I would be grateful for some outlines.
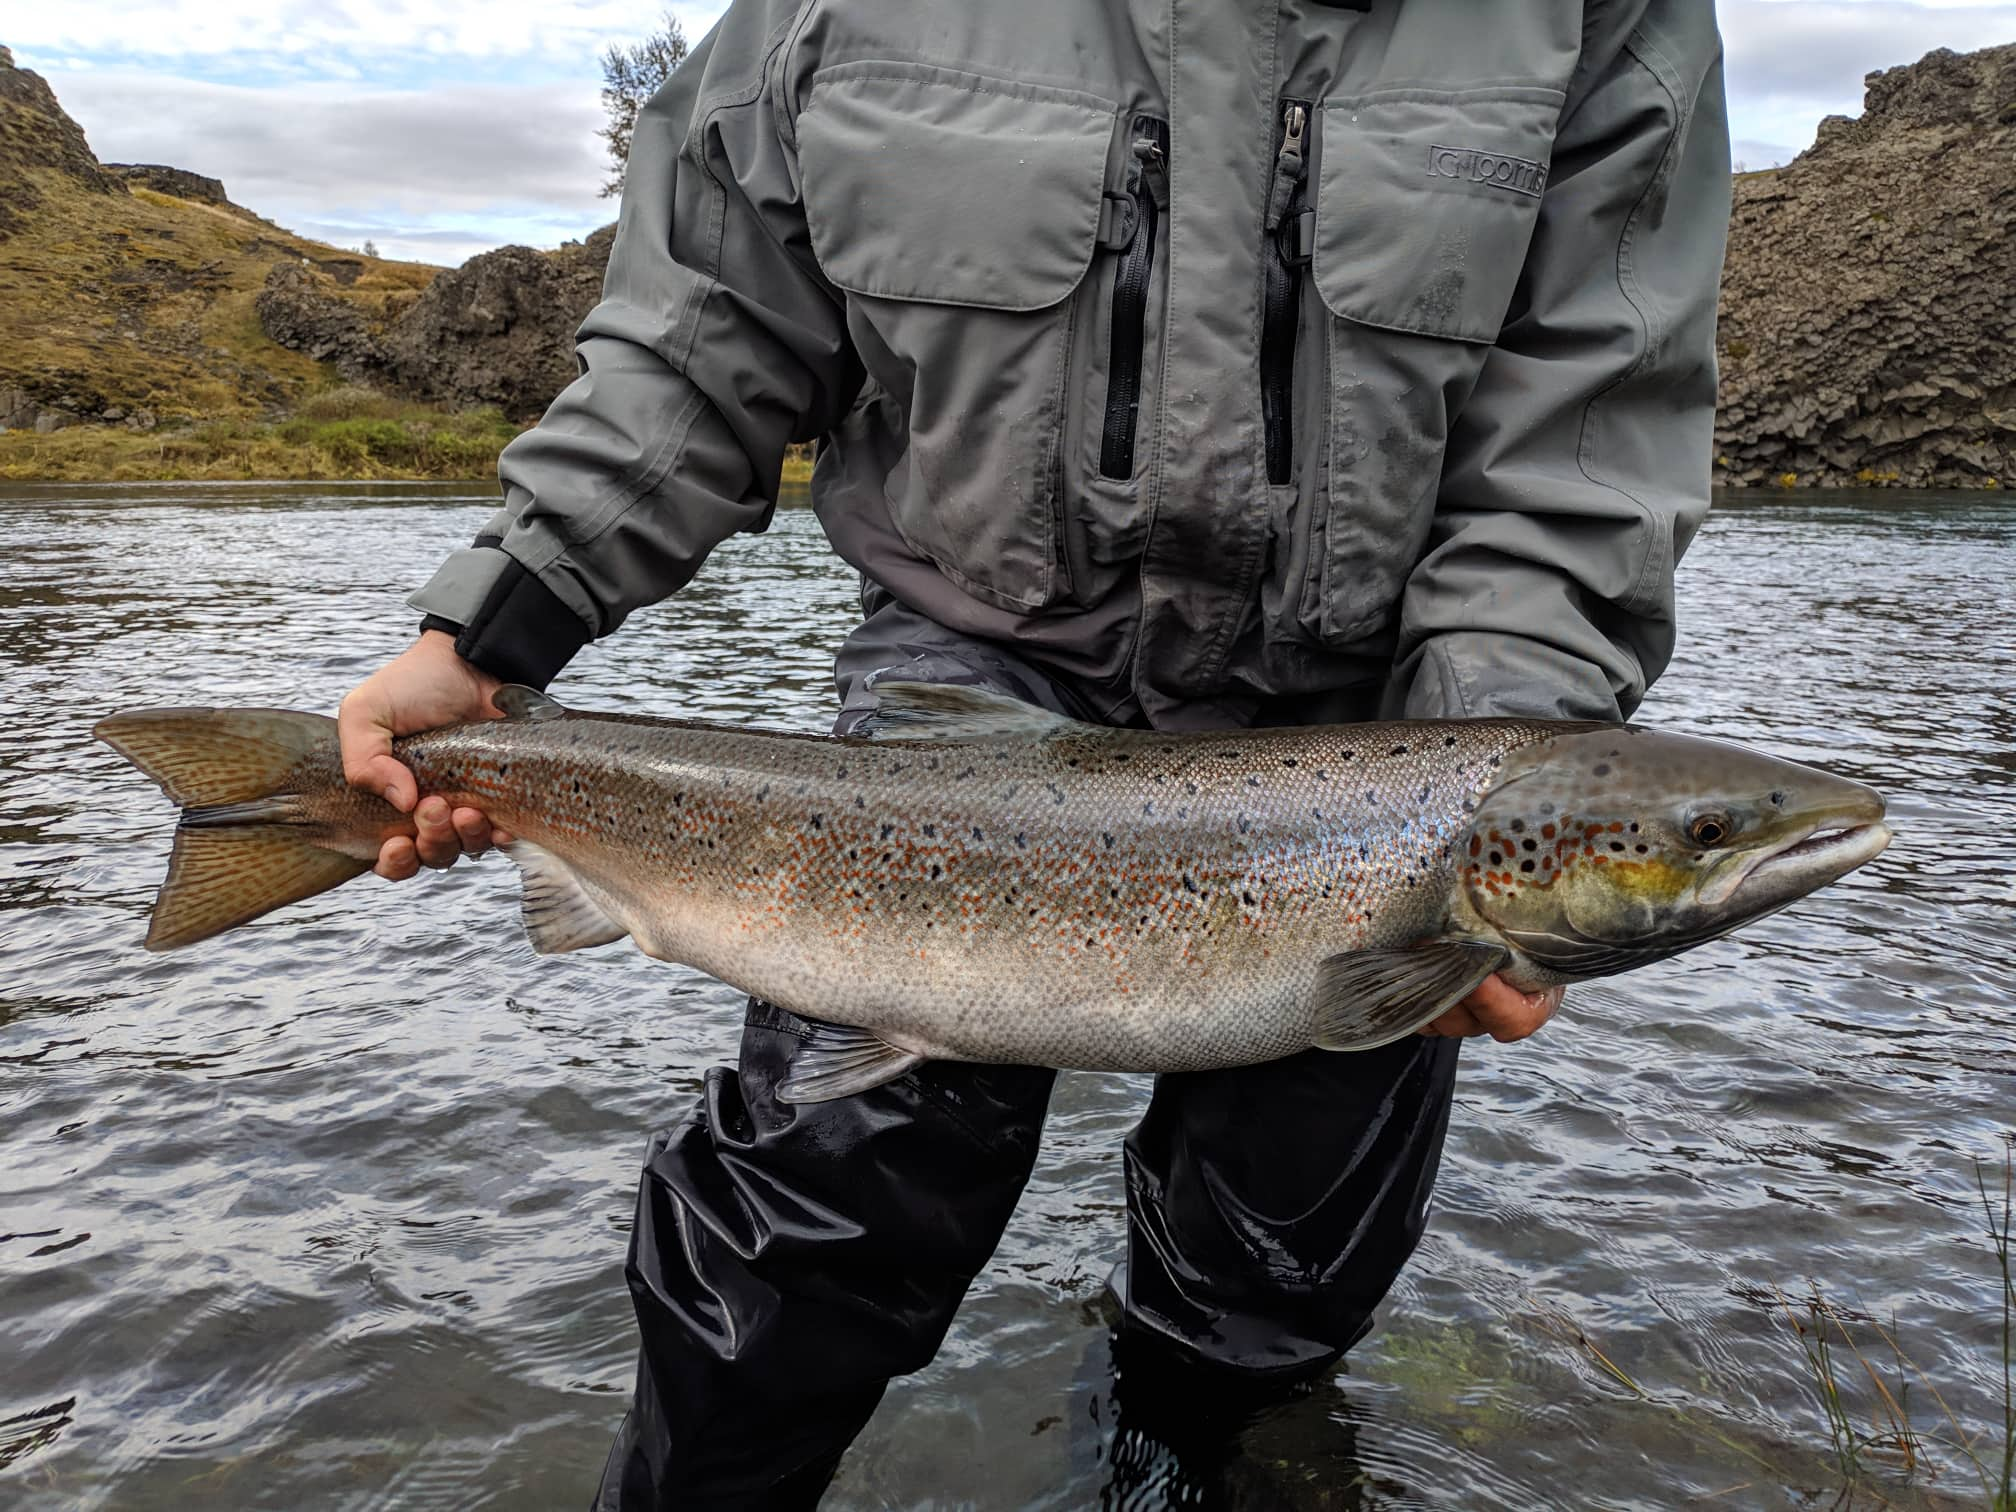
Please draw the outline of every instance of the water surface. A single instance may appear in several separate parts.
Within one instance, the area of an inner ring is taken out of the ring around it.
[[[735,1043],[740,1003],[725,987],[621,948],[539,960],[517,932],[515,871],[499,859],[399,888],[368,879],[190,952],[155,958],[138,948],[171,817],[153,789],[86,734],[102,712],[156,702],[327,706],[411,635],[401,597],[491,510],[489,489],[420,486],[20,486],[0,494],[0,1504],[23,1507],[559,1507],[585,1503],[628,1388],[633,1337],[621,1269],[638,1156]],[[1890,793],[1900,839],[1874,868],[1742,936],[1574,994],[1562,1018],[1524,1046],[1470,1045],[1430,1236],[1369,1338],[1330,1382],[1258,1424],[1208,1494],[1166,1462],[1114,1453],[1100,1284],[1121,1243],[1120,1138],[1144,1106],[1146,1078],[1075,1073],[1061,1078],[1037,1176],[933,1367],[896,1385],[838,1476],[828,1507],[1588,1508],[1827,1505],[1838,1487],[1796,1350],[1769,1296],[1812,1279],[1901,1331],[1965,1423],[1985,1427],[2000,1389],[1999,1314],[1970,1162],[2016,1122],[2016,1034],[2006,976],[2016,948],[2016,505],[1999,498],[1886,494],[1732,500],[1714,514],[1682,569],[1683,652],[1640,718],[1827,763]],[[853,616],[854,590],[806,512],[783,512],[768,535],[732,540],[688,591],[582,655],[555,691],[579,705],[822,728],[831,705],[829,654]],[[1949,1450],[1944,1477],[1884,1493],[1900,1505],[1981,1505]],[[1630,1391],[1572,1339],[1576,1328],[1638,1385]]]

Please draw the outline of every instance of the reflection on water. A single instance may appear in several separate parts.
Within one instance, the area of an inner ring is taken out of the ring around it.
[[[0,496],[0,1128],[0,1501],[30,1507],[577,1505],[586,1497],[629,1382],[631,1337],[620,1261],[642,1143],[734,1045],[738,1004],[720,985],[622,950],[538,960],[517,934],[514,872],[501,860],[401,889],[365,881],[183,955],[145,956],[141,922],[168,842],[166,805],[86,731],[108,709],[168,701],[327,706],[411,633],[400,597],[491,508],[488,489],[232,486],[18,488]],[[1733,940],[1572,995],[1569,1013],[1528,1045],[1470,1047],[1432,1233],[1373,1336],[1332,1381],[1209,1450],[1115,1431],[1099,1286],[1120,1242],[1119,1139],[1142,1106],[1144,1078],[1079,1073],[1061,1079],[1038,1175],[936,1364],[893,1389],[837,1481],[829,1506],[1439,1508],[1801,1504],[1834,1482],[1795,1350],[1771,1315],[1767,1288],[1815,1278],[1875,1316],[1896,1315],[1961,1416],[1984,1425],[2000,1385],[1997,1319],[1970,1165],[2016,1117],[2016,1039],[2005,982],[2016,939],[2009,854],[2016,753],[2016,507],[1999,499],[1888,496],[1732,503],[1712,517],[1683,572],[1684,651],[1642,718],[1825,762],[1890,794],[1900,839],[1874,868]],[[689,591],[583,655],[560,689],[578,705],[822,727],[830,704],[829,655],[855,600],[808,514],[785,512],[768,535],[733,540]],[[1564,1314],[1647,1392],[1642,1400],[1562,1337]]]

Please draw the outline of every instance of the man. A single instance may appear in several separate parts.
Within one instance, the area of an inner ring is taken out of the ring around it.
[[[1370,3],[1102,0],[739,0],[639,119],[604,299],[580,329],[581,376],[503,457],[504,509],[416,595],[421,640],[346,698],[341,721],[349,776],[410,810],[419,794],[388,748],[393,734],[486,714],[498,679],[544,685],[580,646],[686,582],[715,543],[768,522],[786,444],[819,440],[813,499],[833,547],[862,574],[863,621],[838,653],[842,731],[873,703],[876,674],[983,684],[1085,719],[1180,728],[1401,716],[1628,717],[1672,651],[1672,570],[1706,508],[1713,392],[1712,331],[1728,191],[1719,48],[1710,7],[1695,0],[1410,0]],[[1034,1159],[1051,1072],[937,1063],[864,1096],[801,1108],[774,1099],[802,1042],[802,1020],[752,1003],[738,1068],[711,1072],[701,1101],[651,1144],[628,1267],[643,1339],[636,1397],[604,1476],[604,1507],[809,1505],[892,1376],[924,1365],[998,1237]],[[1421,1233],[1462,1036],[1530,1034],[1555,1006],[1492,980],[1422,1037],[1361,1056],[1311,1053],[1247,1070],[1163,1078],[1127,1147],[1127,1255],[1115,1278],[1124,1350],[1254,1383],[1296,1382],[1324,1370],[1357,1339]],[[393,878],[486,847],[487,820],[430,799],[378,863]]]

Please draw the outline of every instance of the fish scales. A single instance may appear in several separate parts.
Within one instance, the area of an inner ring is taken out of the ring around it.
[[[927,1056],[1122,1069],[1149,1063],[1190,1070],[1290,1053],[1310,1044],[1317,964],[1338,950],[1402,944],[1438,926],[1469,813],[1504,755],[1550,728],[1520,721],[1296,729],[1197,736],[1124,731],[963,742],[832,740],[694,726],[571,718],[477,725],[399,743],[424,789],[484,807],[501,826],[561,858],[605,910],[651,955],[686,963],[801,1014],[861,1027]]]

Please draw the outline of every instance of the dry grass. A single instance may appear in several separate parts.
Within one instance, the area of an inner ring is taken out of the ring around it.
[[[307,395],[287,420],[215,419],[193,427],[137,432],[110,426],[75,426],[43,436],[18,430],[0,435],[0,480],[76,481],[297,480],[437,480],[494,478],[498,452],[522,429],[492,408],[449,413],[386,396],[367,388],[347,384]],[[795,449],[783,466],[786,483],[802,483],[810,474],[810,458]]]

